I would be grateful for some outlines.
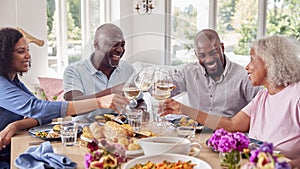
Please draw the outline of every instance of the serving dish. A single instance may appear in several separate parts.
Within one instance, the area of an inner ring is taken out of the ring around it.
[[[32,128],[28,131],[31,136],[47,141],[61,141],[61,138],[59,134],[57,135],[59,136],[54,138],[40,137],[36,135],[38,132],[46,132],[48,134],[55,131],[53,131],[53,126],[59,124],[57,123],[55,124],[53,123],[44,125],[40,126],[37,126]],[[78,126],[78,129],[77,134],[80,134],[82,131],[82,127],[80,126]]]
[[[190,161],[194,164],[196,164],[197,165],[193,168],[196,169],[212,169],[212,167],[206,162],[200,159],[186,155],[176,154],[159,154],[161,155],[149,156],[143,156],[135,158],[129,161],[125,164],[123,169],[129,169],[135,165],[138,164],[145,163],[149,161],[153,162],[154,163],[160,163],[164,160],[166,160],[170,162],[176,162],[179,160],[184,161],[182,162]]]

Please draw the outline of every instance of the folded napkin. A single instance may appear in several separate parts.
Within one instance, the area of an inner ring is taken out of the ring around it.
[[[71,169],[76,168],[77,164],[70,159],[64,155],[57,154],[53,152],[53,150],[52,146],[49,141],[47,141],[38,146],[34,146],[30,147],[27,151],[19,155],[14,162],[14,163],[18,168],[23,169],[29,169],[27,168],[36,169]]]

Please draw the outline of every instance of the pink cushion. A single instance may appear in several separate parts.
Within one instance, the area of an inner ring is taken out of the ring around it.
[[[40,88],[43,89],[45,95],[47,100],[53,101],[56,100],[56,101],[60,101],[64,100],[63,97],[63,81],[62,79],[54,78],[42,77],[38,77],[40,84]],[[56,98],[58,99],[55,99]]]

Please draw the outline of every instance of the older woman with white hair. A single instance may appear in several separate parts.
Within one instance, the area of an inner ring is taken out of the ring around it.
[[[197,110],[170,99],[165,102],[166,104],[165,114],[176,112],[192,117],[194,113],[199,113],[195,120],[213,129],[223,128],[229,131],[249,132],[249,137],[273,143],[275,148],[292,160],[289,164],[294,168],[300,167],[300,56],[300,46],[293,42],[292,39],[279,35],[275,35],[260,39],[254,42],[250,53],[251,59],[246,68],[252,85],[257,86],[262,85],[266,88],[258,92],[254,99],[237,114],[231,118],[222,117],[210,115],[203,111]]]

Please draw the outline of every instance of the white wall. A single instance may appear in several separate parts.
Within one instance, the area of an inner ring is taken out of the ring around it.
[[[37,76],[51,76],[47,68],[48,67],[47,54],[47,35],[46,12],[46,0],[0,0],[0,27],[21,27],[30,34],[37,38],[45,41],[44,47],[40,47],[34,44],[30,44],[30,50],[32,61],[32,66],[28,73],[23,75],[22,80],[31,90],[34,90],[34,86],[38,83]]]
[[[156,64],[160,65],[165,63],[165,15],[164,17],[165,9],[165,1],[159,0],[154,0],[154,9],[151,14],[139,15],[135,9],[134,9],[138,1],[140,2],[143,0],[120,0],[120,17],[116,19],[117,18],[112,18],[114,22],[119,22],[121,27],[124,31],[126,42],[126,52],[124,58],[131,62],[135,62],[139,61]],[[114,10],[115,8],[111,9]]]

